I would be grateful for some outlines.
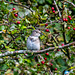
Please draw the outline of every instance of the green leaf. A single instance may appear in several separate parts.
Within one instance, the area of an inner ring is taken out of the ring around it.
[[[14,30],[10,32],[13,34],[18,32],[16,31],[18,30]]]
[[[64,60],[60,57],[58,58],[57,59],[57,63],[63,66],[65,66],[65,64]],[[62,63],[61,64],[61,62],[62,62]]]
[[[9,67],[5,64],[3,64],[2,67],[0,67],[1,70],[7,70]]]
[[[30,21],[26,19],[25,18],[26,23],[30,23]]]
[[[41,40],[45,38],[45,36],[43,34],[40,38]]]
[[[46,0],[36,0],[41,4],[43,4],[45,1]]]
[[[58,4],[61,9],[62,7],[62,2],[61,4],[60,0]]]
[[[52,0],[45,0],[49,3],[52,4]]]
[[[28,59],[24,59],[24,61],[28,62],[26,63],[30,63],[32,62]]]
[[[21,28],[22,30],[28,28],[25,26],[21,26]]]
[[[19,61],[20,65],[22,63],[24,63],[24,61],[22,57],[20,57]]]
[[[0,26],[0,30],[4,30],[5,28],[5,26]]]
[[[67,70],[67,67],[65,66],[60,66],[59,69],[62,73],[66,68]]]
[[[54,58],[55,56],[55,52],[52,52],[51,54]]]

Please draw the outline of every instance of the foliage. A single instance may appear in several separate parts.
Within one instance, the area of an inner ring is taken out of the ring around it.
[[[26,44],[27,39],[29,35],[30,35],[32,31],[36,29],[40,29],[40,31],[44,34],[40,36],[41,46],[41,50],[46,49],[44,48],[55,47],[62,45],[62,46],[70,43],[74,41],[75,41],[75,10],[74,6],[73,6],[65,0],[54,0],[53,1],[49,0],[12,0],[6,0],[2,1],[0,0],[0,54],[3,53],[7,52],[12,51],[26,50],[27,49]],[[39,54],[42,56],[38,56],[39,60],[38,62],[35,62],[35,57],[32,52],[32,54],[19,54],[11,56],[12,55],[8,56],[2,57],[2,59],[0,58],[4,62],[1,62],[0,69],[0,74],[3,75],[3,74],[8,75],[8,74],[13,75],[50,75],[51,73],[59,75],[63,75],[63,74],[65,70],[69,70],[71,75],[75,74],[75,47],[74,45],[66,48],[60,49],[55,49],[52,51],[48,52],[47,51],[48,55],[45,53]],[[75,1],[72,0],[68,0],[69,1],[72,3],[75,3]],[[67,18],[68,20],[69,21],[65,20],[63,21],[63,17],[64,19]],[[56,4],[53,2],[55,1],[56,3]],[[70,14],[70,18],[68,17]],[[54,7],[54,9],[51,8]],[[60,12],[60,16],[59,14]],[[13,9],[14,8],[16,9]]]

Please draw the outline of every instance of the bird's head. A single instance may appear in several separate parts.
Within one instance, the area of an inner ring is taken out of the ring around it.
[[[39,37],[41,33],[39,29],[38,31],[37,29],[33,31],[32,32],[31,36]]]

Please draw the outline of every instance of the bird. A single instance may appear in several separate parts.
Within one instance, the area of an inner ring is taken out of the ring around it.
[[[39,38],[41,33],[41,31],[37,29],[36,29],[34,30],[33,30],[31,34],[27,39],[27,49],[33,51],[39,51],[40,49],[40,42]],[[35,55],[35,61],[38,61],[38,59]]]
[[[36,29],[37,30],[32,31],[32,33],[27,39],[27,49],[30,50],[38,50],[36,51],[40,50],[40,42],[39,37],[41,33],[40,31]]]

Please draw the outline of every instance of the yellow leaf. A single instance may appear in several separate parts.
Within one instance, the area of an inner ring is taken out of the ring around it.
[[[14,75],[12,71],[10,70],[12,69],[8,69],[5,73],[5,75]]]
[[[16,67],[20,66],[18,65],[20,64],[16,64]]]
[[[60,41],[63,41],[63,37],[58,37],[59,42]]]
[[[6,33],[6,30],[1,30],[5,33]]]
[[[68,69],[74,69],[75,67],[75,66],[71,67]]]
[[[4,41],[2,40],[0,40],[0,43],[4,43]]]
[[[40,26],[44,26],[46,24],[39,24]]]
[[[11,34],[11,32],[7,32],[10,34]]]
[[[16,51],[13,49],[9,48],[9,51]]]
[[[46,20],[48,18],[41,18],[41,20]]]
[[[58,47],[59,46],[55,46],[56,50]]]
[[[28,28],[25,26],[23,26],[23,28]]]

